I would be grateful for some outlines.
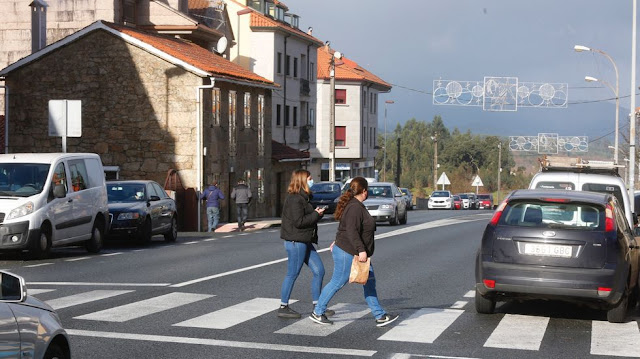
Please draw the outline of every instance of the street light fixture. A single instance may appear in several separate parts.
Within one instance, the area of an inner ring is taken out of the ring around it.
[[[386,100],[385,103],[384,124],[384,140],[383,161],[383,181],[386,182],[386,161],[387,137],[386,139],[387,133],[387,104],[392,104],[396,103],[392,100]]]
[[[601,50],[596,49],[581,45],[574,45],[574,51],[579,52],[589,51],[598,53],[606,57],[612,64],[614,68],[616,76],[616,83],[615,90],[608,82],[589,76],[585,76],[585,81],[590,82],[600,82],[606,85],[614,92],[616,101],[615,127],[614,144],[615,148],[614,153],[614,163],[618,164],[619,131],[619,76],[617,67],[613,59],[605,52]]]

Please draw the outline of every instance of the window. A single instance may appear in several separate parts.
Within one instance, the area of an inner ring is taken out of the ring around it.
[[[262,169],[258,169],[257,173],[258,185],[257,191],[258,201],[260,203],[264,203],[265,201],[265,196],[264,175],[264,169],[260,168]]]
[[[84,160],[68,160],[70,170],[71,180],[72,187],[74,192],[77,192],[88,188],[86,181],[88,177],[86,168]]]
[[[363,91],[362,101],[363,109],[366,109],[367,97],[367,92],[365,91]]]
[[[56,167],[52,178],[52,187],[55,188],[55,186],[61,185],[64,186],[64,190],[66,194],[68,191],[67,183],[66,178],[66,173],[65,168],[63,163],[59,163]]]
[[[336,89],[335,92],[335,103],[338,104],[346,104],[346,89]]]
[[[153,182],[152,185],[152,186],[155,190],[157,194],[161,199],[165,199],[169,198],[169,197],[165,190],[157,183]]]
[[[363,143],[367,144],[366,137],[367,137],[366,128],[367,127],[363,126],[362,133]]]
[[[220,89],[218,88],[214,88],[212,92],[212,109],[213,125],[218,126],[220,125]]]
[[[374,101],[373,106],[374,104],[374,110],[373,112],[374,114],[377,113],[378,94],[376,94],[378,93],[374,94]]]
[[[258,155],[263,157],[264,153],[264,133],[265,129],[264,122],[264,95],[259,95],[258,98]]]
[[[308,74],[309,75],[307,70],[308,64],[307,58],[305,54],[301,54],[300,56],[301,74],[301,78],[307,79],[308,80],[309,78]]]
[[[278,52],[277,55],[277,61],[276,59],[277,65],[277,72],[278,74],[282,74],[282,53]]]
[[[336,126],[335,129],[335,146],[343,147],[346,146],[346,126]]]
[[[229,152],[231,157],[235,157],[236,153],[236,91],[229,91]]]
[[[286,55],[285,62],[285,73],[288,77],[290,74],[290,65],[291,59],[290,55]]]
[[[315,110],[314,108],[310,108],[309,110],[309,114],[308,125],[313,126],[315,125]]]
[[[281,106],[283,105],[277,104],[276,107],[276,124],[277,126],[281,126]]]
[[[370,97],[371,97],[370,101],[369,110],[370,113],[373,113],[373,95],[375,94],[371,93],[370,92]]]
[[[315,66],[314,62],[310,62],[309,67],[309,71],[308,78],[310,81],[314,81],[315,79],[316,74],[315,70]]]
[[[293,67],[293,77],[296,78],[298,77],[298,58],[294,58]]]
[[[284,113],[285,126],[289,126],[290,124],[290,120],[289,122],[290,116],[289,117],[290,111],[290,106],[285,106],[285,115]]]
[[[275,9],[275,17],[277,20],[284,21],[284,16],[285,12],[283,8],[277,7]]]
[[[250,128],[251,126],[251,93],[247,92],[244,95],[244,127],[246,128]]]
[[[295,105],[293,108],[293,127],[297,127],[298,126],[298,122],[297,115],[298,109]]]

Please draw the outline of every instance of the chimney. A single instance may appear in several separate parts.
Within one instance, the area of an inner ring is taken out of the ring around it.
[[[313,28],[311,27],[309,27],[307,33],[307,34],[311,36],[313,31]]]
[[[29,6],[32,8],[31,13],[31,22],[32,44],[32,54],[38,51],[46,46],[46,9],[48,6],[44,0],[34,0]]]

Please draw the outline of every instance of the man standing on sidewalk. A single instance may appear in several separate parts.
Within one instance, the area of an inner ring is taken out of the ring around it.
[[[206,200],[206,209],[208,221],[208,232],[215,232],[216,229],[219,222],[220,212],[220,200],[225,199],[223,192],[218,188],[218,182],[214,181],[212,185],[208,186],[205,190],[201,195],[201,200]]]
[[[237,212],[238,228],[243,232],[245,228],[244,225],[247,219],[248,213],[248,206],[251,200],[252,195],[250,189],[245,183],[244,179],[238,179],[238,184],[233,190],[231,194],[231,198],[235,200],[237,208]]]

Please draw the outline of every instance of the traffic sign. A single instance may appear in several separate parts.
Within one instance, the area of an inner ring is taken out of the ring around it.
[[[476,176],[473,181],[471,185],[474,186],[483,186],[483,184],[481,179],[478,174]]]
[[[442,188],[443,190],[445,185],[449,185],[451,184],[445,172],[443,172],[437,182],[436,185],[442,185]]]

